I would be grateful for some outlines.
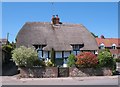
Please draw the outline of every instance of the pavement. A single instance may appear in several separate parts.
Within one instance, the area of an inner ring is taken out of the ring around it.
[[[3,76],[1,77],[2,79],[2,85],[118,85],[118,76],[100,76],[84,77],[75,77],[59,78],[18,78],[15,76]]]

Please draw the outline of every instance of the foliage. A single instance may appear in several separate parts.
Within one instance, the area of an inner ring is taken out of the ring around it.
[[[45,65],[49,67],[54,66],[54,62],[53,64],[51,60],[49,60],[45,63],[47,64]]]
[[[14,47],[16,47],[14,42],[10,43],[10,42],[6,44],[4,44],[2,45],[2,49],[7,51],[8,52],[12,53],[10,52],[16,48]]]
[[[111,52],[107,50],[103,50],[99,52],[98,57],[99,65],[102,67],[113,67],[115,63],[115,62],[113,58],[111,53],[109,53]]]
[[[120,62],[120,58],[116,58],[115,60],[116,62]]]
[[[53,48],[52,47],[51,54],[51,61],[54,65],[55,63],[55,52]]]
[[[81,53],[76,56],[77,60],[76,63],[77,67],[85,67],[89,68],[90,67],[94,67],[98,64],[98,60],[95,54],[94,54],[90,52],[83,52]]]
[[[13,49],[13,47],[9,44],[6,45],[5,43],[3,46],[2,44],[2,49],[7,51],[7,52],[11,53],[11,52]]]
[[[35,60],[33,65],[36,66],[40,66],[45,67],[46,66],[44,61],[42,60],[37,59]]]
[[[22,46],[18,48],[17,48],[11,52],[13,53],[12,56],[14,62],[15,60],[15,62],[18,66],[22,66],[29,67],[33,66],[35,61],[38,59],[38,55],[36,51],[35,52],[34,48],[27,48],[23,46]]]
[[[68,58],[68,62],[67,63],[68,67],[71,67],[75,65],[75,55],[74,54],[70,54],[70,56]]]

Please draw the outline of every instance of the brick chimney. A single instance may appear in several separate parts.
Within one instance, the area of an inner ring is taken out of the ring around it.
[[[54,14],[52,17],[52,24],[56,24],[56,19]]]
[[[57,14],[55,18],[55,15],[53,15],[52,18],[52,24],[56,25],[54,24],[60,24],[59,20],[60,22],[60,19]]]
[[[57,14],[56,17],[56,24],[59,24],[59,20],[60,20]]]

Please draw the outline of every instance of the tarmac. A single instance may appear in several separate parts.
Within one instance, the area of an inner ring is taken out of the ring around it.
[[[20,84],[25,85],[118,85],[119,81],[119,80],[118,76],[100,76],[84,77],[74,77],[58,78],[18,78],[15,76],[5,76],[1,77],[2,79],[2,85],[22,85]]]

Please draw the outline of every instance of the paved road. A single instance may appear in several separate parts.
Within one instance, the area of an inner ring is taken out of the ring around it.
[[[17,78],[13,76],[9,77],[8,76],[4,76],[3,78],[2,76],[2,85],[118,85],[118,76],[105,76],[89,77],[77,77],[69,78],[71,77],[65,78],[27,78],[17,79]]]

